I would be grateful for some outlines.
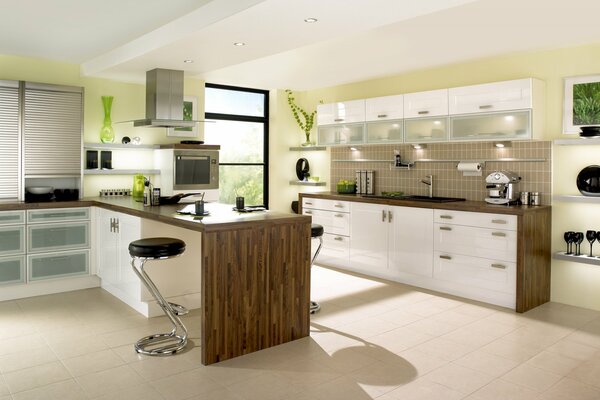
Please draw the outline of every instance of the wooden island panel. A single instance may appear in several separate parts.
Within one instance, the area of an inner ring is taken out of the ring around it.
[[[202,363],[207,365],[298,339],[309,335],[310,269],[310,222],[305,219],[296,222],[252,224],[243,228],[208,231],[204,233],[202,244],[202,342]]]

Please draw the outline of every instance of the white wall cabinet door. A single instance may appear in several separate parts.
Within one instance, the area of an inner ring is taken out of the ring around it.
[[[449,89],[449,111],[450,115],[473,113],[528,109],[532,108],[532,78],[498,82],[454,88]]]
[[[363,203],[351,203],[350,257],[350,264],[352,269],[368,274],[382,276],[388,276],[388,236],[387,207],[382,205]]]
[[[404,94],[404,118],[430,117],[435,116],[443,116],[448,115],[448,89],[430,91]]]
[[[317,107],[317,125],[346,124],[350,123],[365,122],[365,100],[363,99],[350,101],[331,103],[319,105]]]
[[[389,244],[390,269],[392,273],[398,272],[429,277],[433,277],[433,209],[405,207],[391,207],[388,221],[391,217],[390,227]]]
[[[404,116],[404,102],[403,95],[392,95],[394,96],[389,96],[366,99],[365,105],[366,109],[366,121],[378,121],[402,119]]]

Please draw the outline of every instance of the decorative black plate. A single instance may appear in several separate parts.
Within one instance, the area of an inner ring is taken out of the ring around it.
[[[600,197],[600,166],[596,165],[592,165],[586,167],[579,172],[576,183],[578,188],[582,195],[587,196],[593,196]]]

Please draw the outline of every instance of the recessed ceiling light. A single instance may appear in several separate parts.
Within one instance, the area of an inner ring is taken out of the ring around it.
[[[193,63],[194,61],[195,60],[187,59],[182,62],[187,63]]]
[[[318,21],[318,19],[314,18],[310,17],[312,18],[308,18],[304,19],[304,22],[309,23],[314,23]]]
[[[240,46],[238,47],[244,46],[247,44],[243,42],[236,42],[235,41],[234,46]]]

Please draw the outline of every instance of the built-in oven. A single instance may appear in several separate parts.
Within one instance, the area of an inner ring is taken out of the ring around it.
[[[207,192],[208,197],[215,197],[208,194],[215,194],[218,199],[219,177],[219,150],[207,149],[170,149],[160,149],[155,151],[155,158],[156,166],[160,171],[160,182],[161,194],[168,195],[172,195],[180,193],[194,193]]]

